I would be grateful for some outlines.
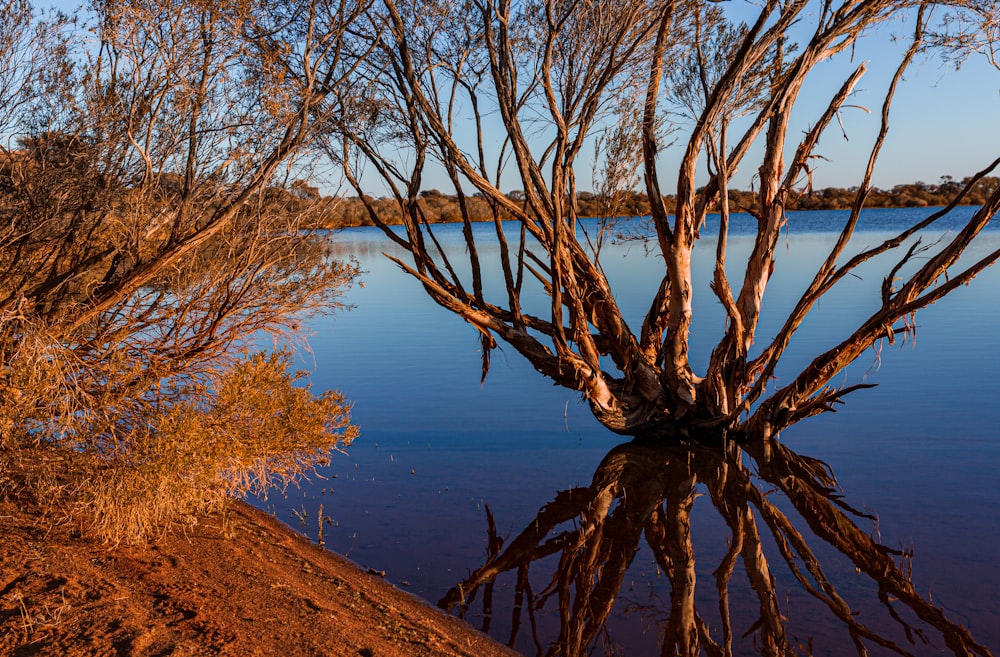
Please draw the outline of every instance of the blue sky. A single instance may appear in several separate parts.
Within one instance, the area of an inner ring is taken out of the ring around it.
[[[883,188],[918,181],[937,184],[944,175],[960,180],[981,170],[1000,155],[1000,134],[996,117],[1000,116],[1000,72],[981,56],[972,55],[959,70],[943,60],[939,52],[917,55],[897,91],[891,114],[890,131],[873,176],[873,185]],[[797,135],[807,130],[826,107],[829,99],[859,63],[865,62],[868,69],[848,103],[869,109],[846,107],[841,114],[844,131],[835,122],[825,133],[815,153],[826,159],[814,161],[814,186],[849,187],[860,184],[874,138],[879,130],[882,99],[913,32],[912,16],[874,27],[853,49],[817,66],[803,89],[793,114],[793,127],[788,136],[788,152],[794,151]],[[674,179],[684,144],[681,130],[678,145],[661,151],[659,167],[663,189],[668,192]],[[751,151],[734,178],[733,188],[751,188],[757,164]],[[734,17],[750,20],[759,7],[751,0],[735,0],[724,4]],[[592,159],[584,156],[577,167],[579,189],[590,189]],[[426,175],[425,186],[448,188],[443,176]],[[521,185],[512,172],[502,186],[506,192]],[[811,30],[809,11],[803,17],[801,30]],[[706,172],[700,171],[700,181],[708,180]]]
[[[947,174],[959,180],[980,170],[1000,154],[1000,132],[996,117],[1000,116],[1000,72],[981,57],[972,57],[959,71],[935,54],[920,56],[909,69],[893,108],[891,130],[874,177],[874,185],[884,188],[919,180],[934,184]],[[806,129],[825,107],[830,95],[840,86],[848,73],[862,60],[870,67],[850,102],[870,109],[871,113],[848,107],[841,113],[848,140],[835,124],[827,131],[816,152],[827,159],[817,162],[814,178],[816,187],[834,186],[847,187],[860,183],[873,137],[877,133],[882,97],[912,27],[910,20],[880,26],[863,39],[850,58],[842,55],[836,61],[821,63],[804,89],[795,111],[795,127],[789,138]],[[677,147],[662,152],[660,167],[665,189],[669,189],[680,154]],[[749,155],[734,181],[733,187],[747,189],[753,182],[755,162]],[[757,11],[757,4],[749,0],[737,0],[725,3],[726,11],[737,17]],[[36,0],[36,7],[72,11],[84,3],[61,0]],[[449,188],[444,174],[428,172],[425,187]],[[590,169],[578,171],[580,189],[590,189]],[[520,186],[514,178],[504,181],[504,190]],[[808,14],[802,18],[807,30]]]
[[[958,71],[953,64],[944,62],[939,52],[917,55],[897,91],[890,117],[890,131],[874,174],[873,184],[882,188],[917,181],[936,183],[946,174],[958,179],[974,174],[1000,156],[1000,127],[996,124],[1000,111],[1000,72],[981,55],[969,58]],[[845,108],[841,114],[845,132],[835,123],[828,129],[815,152],[827,159],[815,161],[814,184],[818,187],[848,187],[860,184],[872,144],[879,128],[882,99],[913,31],[912,17],[879,25],[864,36],[855,49],[818,65],[804,87],[792,116],[795,127],[789,134],[789,141],[809,127],[824,109],[830,97],[860,62],[869,67],[848,103],[869,109]],[[737,173],[734,187],[747,188],[752,181],[754,160],[748,156],[747,167]],[[725,5],[734,14],[756,10],[756,3],[740,0]],[[811,29],[807,12],[802,22]]]
[[[876,175],[876,184],[885,187],[898,183],[916,181],[937,182],[940,176],[950,175],[958,179],[976,172],[1000,155],[1000,130],[996,121],[1000,114],[1000,73],[981,57],[972,59],[958,71],[934,58],[915,62],[898,92],[892,113],[892,129],[886,144],[884,160]],[[836,167],[829,167],[830,184],[843,185],[846,181]],[[866,120],[873,124],[877,119],[874,115]]]
[[[921,180],[928,183],[937,183],[942,175],[950,175],[958,179],[975,173],[1000,155],[1000,130],[996,121],[1000,114],[1000,73],[982,57],[974,57],[957,70],[934,54],[918,57],[908,70],[896,96],[891,113],[890,130],[874,179],[874,185],[885,188],[898,184]],[[882,98],[896,64],[894,45],[876,34],[876,42],[867,44],[869,72],[859,84],[852,102],[870,108],[871,114],[847,107],[842,114],[848,138],[846,142],[836,125],[826,134],[817,151],[830,159],[817,165],[816,182],[819,186],[845,187],[858,184],[865,167],[872,140],[877,132]],[[841,79],[830,75],[827,94],[837,87]]]

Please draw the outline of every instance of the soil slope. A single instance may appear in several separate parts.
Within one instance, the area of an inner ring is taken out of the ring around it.
[[[256,655],[364,657],[509,657],[516,654],[471,628],[340,557],[310,543],[277,520],[245,504],[236,501],[224,516],[209,516],[183,532],[176,532],[143,547],[110,547],[85,535],[69,515],[59,518],[38,494],[12,480],[10,469],[0,466],[0,655],[102,656],[107,655]]]

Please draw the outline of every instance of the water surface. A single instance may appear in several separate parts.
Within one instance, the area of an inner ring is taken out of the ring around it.
[[[364,285],[348,294],[356,309],[315,323],[310,363],[315,388],[339,387],[351,401],[363,435],[312,482],[259,504],[316,539],[321,504],[325,545],[378,572],[402,588],[435,603],[486,558],[486,504],[493,508],[500,536],[513,537],[560,491],[589,484],[604,456],[622,441],[595,422],[577,394],[552,385],[509,347],[494,353],[490,375],[481,386],[478,332],[426,299],[418,284],[380,254],[393,246],[377,229],[363,228],[338,233],[339,250],[357,257],[366,271]],[[994,267],[952,296],[917,314],[917,337],[863,355],[844,376],[843,383],[874,382],[879,387],[854,393],[840,412],[807,420],[782,434],[782,442],[801,454],[826,461],[837,475],[847,502],[879,519],[858,524],[889,546],[911,549],[915,587],[995,653],[1000,652],[1000,577],[995,558],[1000,537],[1000,411],[997,382],[1000,273]],[[844,213],[793,212],[765,300],[759,341],[771,336],[823,256]],[[670,586],[645,546],[633,561],[602,645],[619,645],[630,655],[659,655],[658,632]],[[866,267],[823,300],[791,346],[777,384],[791,376],[814,355],[838,342],[878,300],[879,270]],[[773,565],[790,633],[820,656],[852,650],[845,628],[822,613],[785,570]],[[602,261],[618,288],[619,305],[637,322],[659,280],[660,264],[635,241],[606,245]],[[707,288],[715,242],[707,236],[697,247],[692,359],[701,368],[722,327],[722,309]],[[699,584],[712,593],[711,576],[727,549],[725,526],[705,500],[697,499],[692,517]],[[849,561],[812,539],[830,574],[864,615],[877,592]],[[854,244],[870,246],[921,211],[879,210],[867,212]],[[498,578],[490,630],[502,642],[510,635],[514,577]],[[750,248],[749,222],[735,222],[729,261],[733,272]],[[464,249],[458,225],[437,228],[441,242],[459,258]],[[546,647],[558,622],[552,608],[538,612],[539,633]],[[488,246],[491,226],[476,226],[485,264],[499,257]],[[1000,231],[988,231],[976,254],[1000,248]],[[538,651],[529,631],[522,628],[516,647],[529,655]],[[555,565],[533,570],[536,591],[545,587]],[[752,609],[755,601],[748,591],[733,594],[735,608]],[[472,624],[484,624],[479,601],[466,612]],[[755,615],[742,613],[736,636],[747,630]],[[943,645],[915,648],[915,654],[938,654]],[[757,654],[752,644],[744,642],[737,654]],[[947,225],[930,233],[925,240],[946,235]]]

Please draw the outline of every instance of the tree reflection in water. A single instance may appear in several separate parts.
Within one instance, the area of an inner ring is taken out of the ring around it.
[[[590,653],[611,613],[629,567],[644,539],[670,583],[669,607],[661,624],[662,655],[733,655],[735,639],[752,636],[760,655],[811,654],[811,646],[800,646],[789,637],[763,537],[804,590],[823,605],[844,626],[859,656],[872,648],[905,656],[940,642],[955,655],[990,655],[989,650],[917,592],[910,578],[910,554],[883,545],[856,524],[875,520],[844,502],[833,473],[824,462],[797,454],[776,440],[738,446],[654,445],[632,442],[618,446],[604,457],[589,486],[561,491],[504,550],[489,511],[490,555],[485,564],[445,595],[439,603],[443,608],[464,610],[482,587],[484,608],[489,618],[494,579],[503,572],[517,572],[511,644],[515,642],[525,612],[534,628],[534,611],[554,597],[559,601],[560,636],[545,649],[535,636],[539,654],[573,657]],[[845,555],[877,588],[877,598],[898,630],[872,629],[838,591],[806,537],[768,495],[780,490],[814,535]],[[718,609],[711,624],[696,605],[695,555],[691,538],[691,511],[696,497],[705,493],[728,527],[728,550],[713,574]],[[760,617],[745,632],[734,629],[729,598],[734,576],[741,564],[752,589]],[[559,554],[557,569],[545,591],[533,594],[528,576],[531,563]]]

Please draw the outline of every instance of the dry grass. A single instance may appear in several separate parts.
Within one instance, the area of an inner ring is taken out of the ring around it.
[[[40,630],[57,628],[62,625],[64,613],[71,607],[60,590],[60,603],[53,605],[44,602],[39,606],[30,608],[24,597],[19,591],[15,591],[13,598],[17,602],[21,617],[22,631],[27,635]]]

